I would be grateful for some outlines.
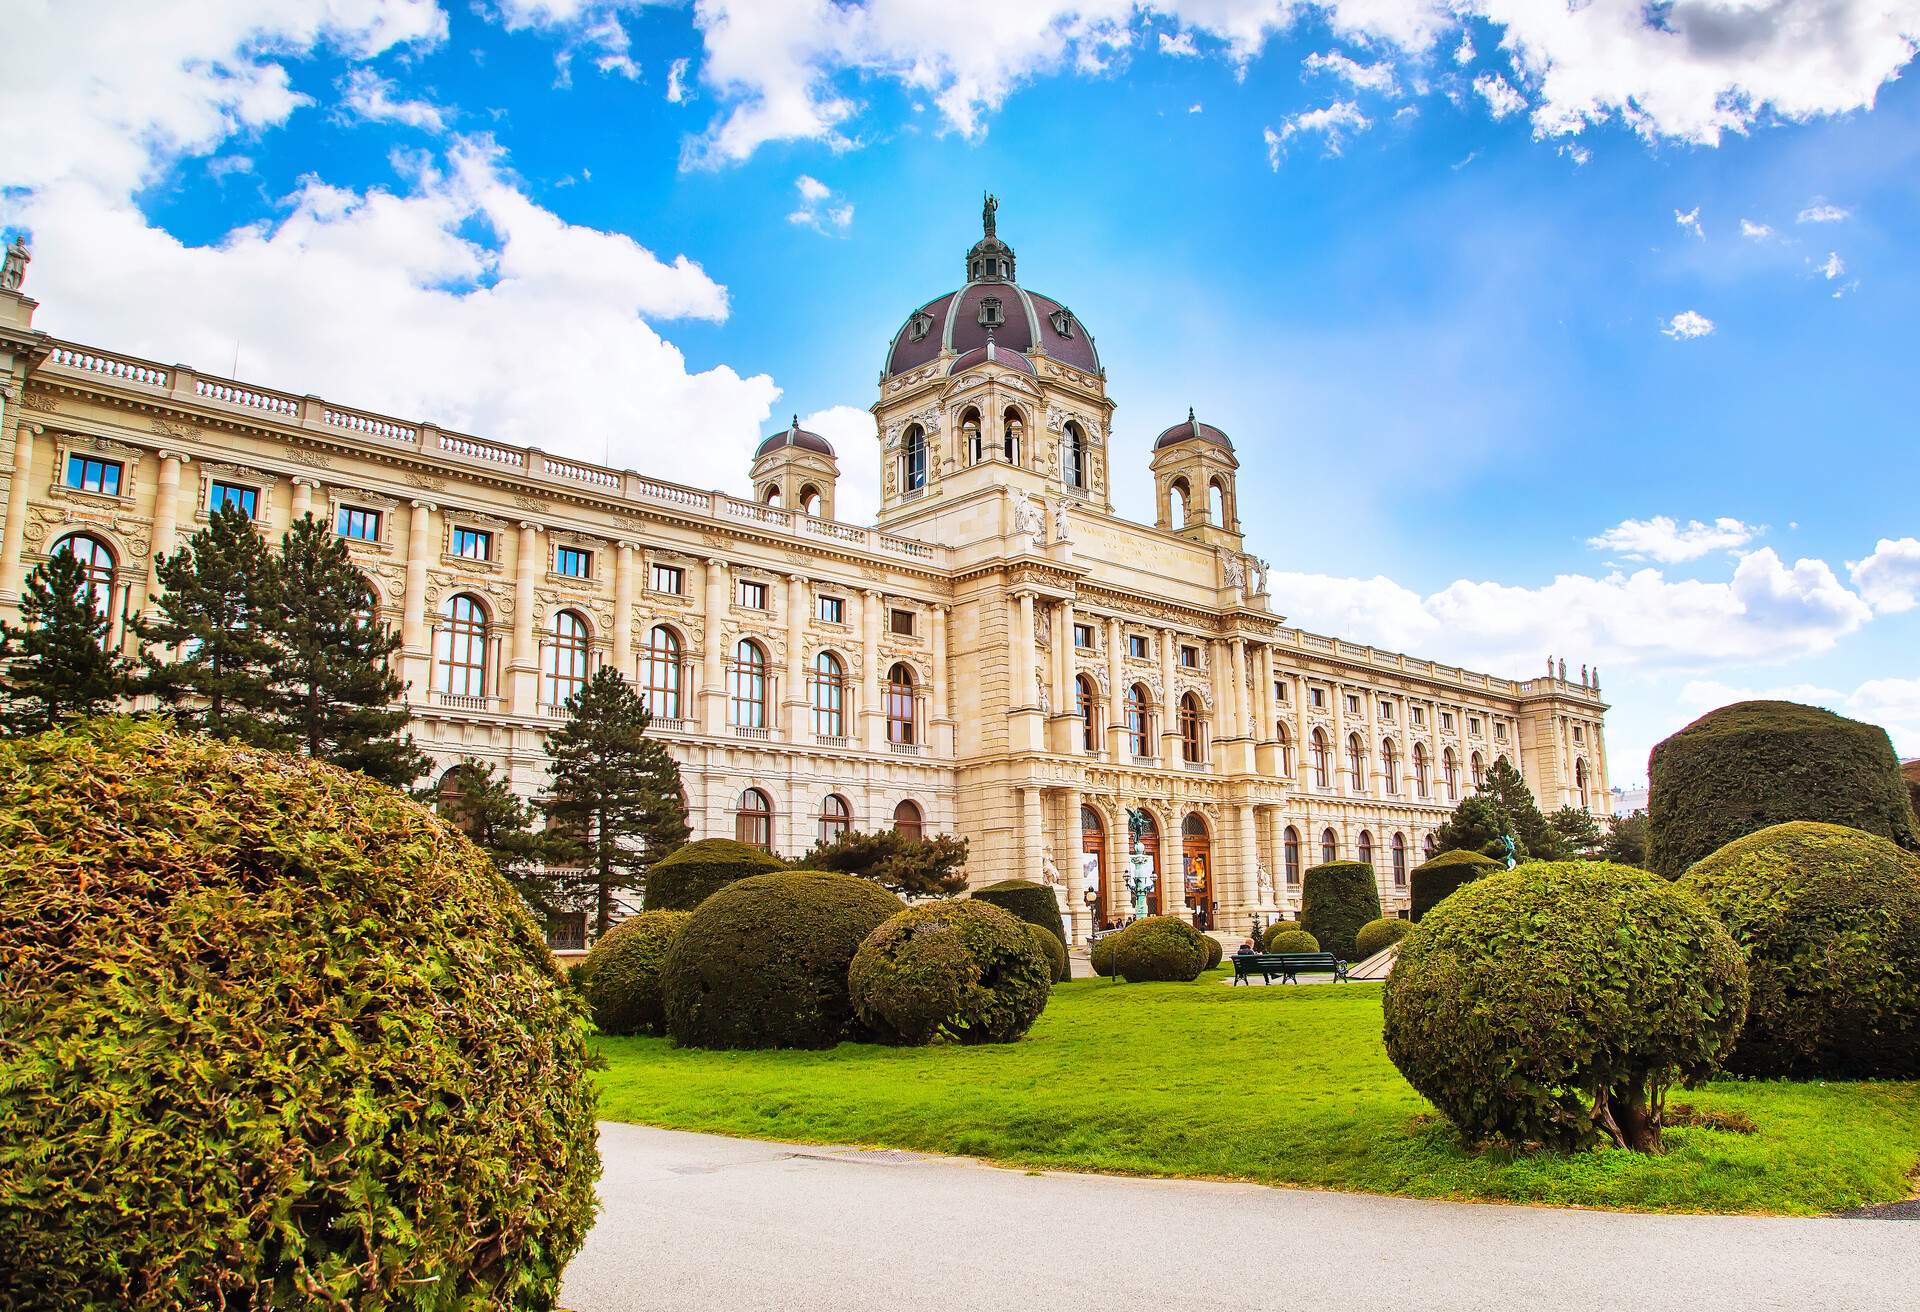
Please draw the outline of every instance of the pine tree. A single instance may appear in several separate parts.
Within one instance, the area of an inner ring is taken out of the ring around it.
[[[70,551],[58,551],[28,575],[19,604],[21,628],[0,621],[0,720],[9,734],[36,733],[73,718],[101,713],[112,708],[129,691],[130,665],[110,641],[110,620],[89,587],[84,567]]]
[[[492,861],[499,873],[514,887],[537,915],[544,917],[563,904],[564,882],[550,872],[554,843],[547,835],[533,831],[533,810],[488,763],[470,758],[462,760],[437,784],[423,791],[422,796],[433,803],[437,812],[474,842]]]
[[[1564,848],[1559,836],[1546,821],[1524,780],[1505,757],[1499,757],[1488,769],[1480,785],[1480,791],[1494,799],[1511,819],[1515,838],[1531,859],[1549,861],[1563,859]]]
[[[550,795],[541,803],[564,854],[589,866],[596,893],[595,932],[602,935],[610,928],[614,892],[639,886],[639,874],[687,839],[689,832],[676,764],[661,744],[646,735],[651,718],[639,696],[612,666],[603,666],[567,701],[569,720],[546,739],[551,759]]]
[[[311,515],[302,517],[283,538],[275,567],[281,601],[272,620],[272,635],[280,651],[272,679],[276,710],[292,743],[307,754],[401,788],[409,784],[430,764],[404,732],[410,716],[401,700],[407,687],[388,663],[402,639],[374,618],[377,602],[372,587],[353,563],[344,540]]]
[[[1603,846],[1603,859],[1645,869],[1648,858],[1649,838],[1648,812],[1644,809],[1637,809],[1626,815],[1609,817],[1607,834]]]
[[[871,832],[847,831],[831,841],[820,841],[796,864],[803,869],[833,871],[871,879],[901,896],[951,896],[965,890],[968,881],[961,869],[968,855],[968,841],[948,834],[916,839],[891,829]]]
[[[1589,860],[1600,859],[1605,843],[1605,837],[1589,810],[1564,804],[1548,818],[1548,822],[1560,842],[1565,859]]]
[[[1514,829],[1511,818],[1497,800],[1488,794],[1476,792],[1463,799],[1436,834],[1436,843],[1441,851],[1468,850],[1503,861],[1506,854],[1502,839]],[[1525,858],[1527,850],[1516,835],[1516,860]]]
[[[138,690],[153,693],[187,727],[261,746],[279,746],[285,740],[274,713],[273,671],[279,656],[274,640],[278,606],[277,570],[270,552],[244,511],[227,503],[176,553],[157,562],[156,574],[164,590],[157,600],[158,618],[137,617],[132,623],[141,640],[166,650],[143,653]]]

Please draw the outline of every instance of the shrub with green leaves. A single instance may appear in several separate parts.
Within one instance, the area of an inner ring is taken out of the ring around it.
[[[1270,954],[1319,953],[1322,946],[1314,936],[1301,929],[1292,929],[1283,931],[1270,937],[1264,950]]]
[[[1647,872],[1602,862],[1534,863],[1475,881],[1446,898],[1403,940],[1383,997],[1386,1052],[1407,1080],[1475,1143],[1494,1137],[1570,1150],[1599,1141],[1643,1151],[1659,1152],[1662,1110],[1669,1087],[1696,1084],[1715,1074],[1739,1034],[1748,999],[1747,971],[1738,948],[1717,919],[1692,897]]]
[[[732,840],[715,838],[686,843],[648,869],[644,894],[644,909],[692,911],[722,887],[747,877],[786,869],[786,864],[766,850]]]
[[[1091,943],[1089,953],[1091,969],[1096,976],[1108,978],[1115,976],[1113,958],[1114,947],[1119,935],[1117,931],[1102,936]]]
[[[1277,950],[1270,946],[1274,939],[1282,934],[1301,931],[1302,927],[1298,920],[1278,920],[1265,927],[1262,931],[1259,945],[1262,951],[1271,952]]]
[[[1712,711],[1657,745],[1650,756],[1649,867],[1671,879],[1731,841],[1778,823],[1805,820],[1851,827],[1885,838],[1908,850],[1920,850],[1920,830],[1889,739],[1881,727],[1848,719],[1823,709],[1782,701],[1748,701]]]
[[[1342,960],[1354,960],[1356,955],[1355,937],[1362,926],[1382,915],[1375,871],[1370,864],[1354,861],[1337,861],[1308,868],[1302,876],[1301,928],[1315,937],[1323,949]]]
[[[1736,840],[1696,863],[1675,885],[1711,908],[1746,954],[1753,990],[1745,1026],[1727,1064],[1731,1070],[1759,1076],[1913,1078],[1920,1075],[1920,859],[1877,836],[1840,826],[1801,821],[1772,826]]]
[[[1050,931],[1041,926],[1028,923],[1027,927],[1031,932],[1035,943],[1039,946],[1049,963],[1051,982],[1063,982],[1069,979],[1071,966],[1068,952],[1065,943]]]
[[[853,957],[847,979],[857,1023],[883,1042],[919,1047],[940,1036],[964,1044],[1012,1042],[1024,1034],[1045,1007],[1051,986],[1051,967],[1035,936],[1049,931],[1025,924],[989,902],[945,900],[913,906],[890,917],[867,937]]]
[[[1223,958],[1223,949],[1219,940],[1210,934],[1203,934],[1207,956],[1202,971],[1211,970],[1220,965]]]
[[[1207,957],[1204,935],[1180,916],[1160,915],[1137,920],[1114,936],[1111,959],[1116,974],[1129,982],[1171,981],[1189,982],[1197,978],[1204,968]]]
[[[583,963],[581,980],[597,1028],[610,1035],[659,1034],[664,1032],[664,1007],[661,990],[661,971],[668,948],[691,913],[675,911],[644,911],[622,921],[596,943]]]
[[[1413,870],[1410,877],[1410,913],[1412,921],[1416,923],[1438,903],[1460,887],[1486,875],[1505,870],[1505,863],[1469,849],[1455,849],[1438,854]]]
[[[805,871],[778,871],[737,880],[712,894],[696,908],[668,949],[661,975],[668,1035],[680,1046],[728,1049],[831,1048],[848,1035],[852,1014],[846,974],[857,949],[872,931],[902,908],[900,900],[871,881],[843,874]]]
[[[1369,922],[1356,933],[1356,959],[1364,961],[1393,944],[1402,940],[1412,927],[1409,921],[1396,918],[1381,918]]]
[[[971,898],[997,906],[1024,921],[1047,928],[1065,944],[1067,935],[1055,890],[1046,884],[1022,879],[1008,879],[972,891]]]
[[[597,1160],[588,1019],[518,897],[465,838],[405,794],[327,764],[172,732],[160,722],[110,718],[0,744],[0,1258],[4,1284],[39,1310],[333,1307],[415,1309],[552,1306],[562,1267],[581,1244],[593,1215]]]

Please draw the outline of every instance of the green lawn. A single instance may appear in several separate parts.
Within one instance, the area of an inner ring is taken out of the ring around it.
[[[1813,1214],[1909,1197],[1920,1158],[1920,1083],[1817,1084],[1726,1082],[1675,1096],[1703,1110],[1741,1111],[1758,1126],[1752,1135],[1692,1128],[1669,1129],[1663,1159],[1604,1150],[1569,1157],[1470,1152],[1387,1060],[1382,1045],[1379,985],[1229,989],[1209,975],[1193,985],[1117,985],[1094,979],[1057,986],[1047,1011],[1025,1041],[1004,1047],[901,1049],[847,1043],[830,1052],[717,1053],[675,1049],[663,1039],[603,1039],[602,1112],[609,1119],[788,1141],[866,1145],[962,1154],[1015,1165],[1253,1181],[1427,1197],[1504,1200],[1650,1210]]]

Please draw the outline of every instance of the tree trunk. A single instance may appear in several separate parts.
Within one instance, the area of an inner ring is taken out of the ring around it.
[[[1654,1155],[1663,1154],[1662,1129],[1662,1115],[1650,1099],[1646,1078],[1642,1076],[1606,1091],[1607,1113],[1606,1122],[1618,1146],[1634,1151]]]

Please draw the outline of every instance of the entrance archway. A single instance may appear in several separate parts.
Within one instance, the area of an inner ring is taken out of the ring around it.
[[[1214,911],[1214,894],[1209,834],[1204,817],[1197,812],[1187,814],[1182,826],[1182,869],[1185,897],[1196,927],[1210,928]]]
[[[1141,853],[1145,857],[1151,878],[1146,895],[1147,911],[1149,915],[1159,915],[1164,902],[1161,885],[1165,876],[1160,853],[1160,837],[1157,822],[1151,812],[1143,808],[1139,811],[1143,819],[1142,830],[1137,840]],[[1131,914],[1131,901],[1126,914]],[[1131,842],[1128,849],[1131,854]]]
[[[1088,905],[1092,920],[1091,928],[1098,929],[1112,912],[1106,858],[1106,835],[1103,817],[1096,807],[1082,804],[1080,816],[1081,847],[1080,852],[1083,892],[1095,892],[1095,897]]]

